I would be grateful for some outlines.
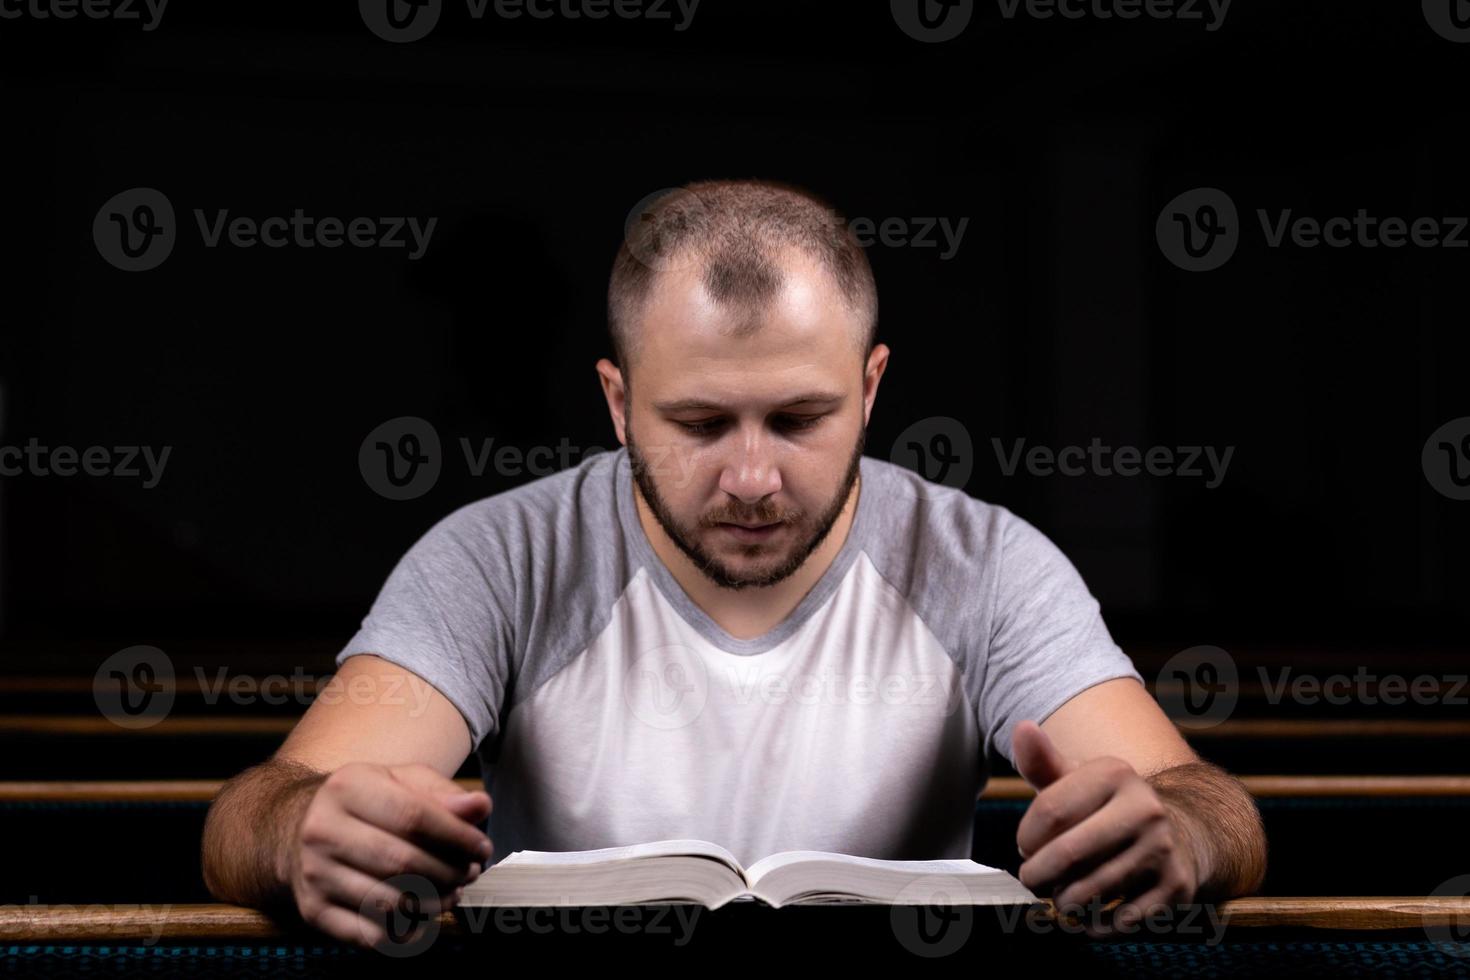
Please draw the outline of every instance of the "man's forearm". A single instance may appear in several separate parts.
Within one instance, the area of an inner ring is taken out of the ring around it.
[[[1199,879],[1195,900],[1204,904],[1256,892],[1264,881],[1268,848],[1259,812],[1249,791],[1239,780],[1213,763],[1197,762],[1170,767],[1147,777],[1198,859]]]
[[[245,771],[227,782],[209,809],[202,837],[202,861],[205,884],[214,896],[223,901],[281,912],[291,911],[295,907],[289,884],[288,852],[292,836],[315,790],[327,776],[306,766],[282,760],[271,760]]]

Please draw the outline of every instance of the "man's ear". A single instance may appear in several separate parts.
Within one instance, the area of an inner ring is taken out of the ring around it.
[[[625,427],[626,423],[626,387],[624,383],[622,371],[607,358],[602,358],[597,362],[596,367],[608,406],[617,437],[622,445],[626,445]]]
[[[864,427],[868,422],[876,396],[880,380],[886,368],[890,351],[885,344],[876,344],[868,358],[864,374]]]

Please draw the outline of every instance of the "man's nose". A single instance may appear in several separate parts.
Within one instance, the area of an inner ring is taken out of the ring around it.
[[[758,433],[745,434],[732,450],[732,454],[723,467],[720,483],[721,489],[745,503],[753,505],[779,491],[781,487],[780,469],[772,446],[768,440]]]

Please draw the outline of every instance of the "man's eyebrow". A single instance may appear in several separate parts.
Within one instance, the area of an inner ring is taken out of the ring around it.
[[[726,406],[697,397],[655,402],[653,407],[659,412],[670,413],[701,411],[721,412],[727,410]],[[790,408],[803,405],[822,406],[834,404],[843,400],[843,394],[827,391],[809,391],[793,396],[780,403],[780,408]]]

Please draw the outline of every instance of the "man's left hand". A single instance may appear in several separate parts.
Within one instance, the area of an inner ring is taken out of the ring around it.
[[[1109,922],[1104,918],[1085,922],[1091,936],[1131,930],[1136,922],[1162,905],[1167,908],[1192,902],[1201,877],[1200,857],[1155,789],[1124,760],[1105,755],[1078,765],[1064,758],[1035,721],[1020,721],[1013,734],[1013,756],[1018,773],[1038,792],[1019,825],[1016,844],[1024,861],[1019,870],[1020,881],[1040,897],[1051,897],[1059,914],[1065,915],[1119,899]]]

